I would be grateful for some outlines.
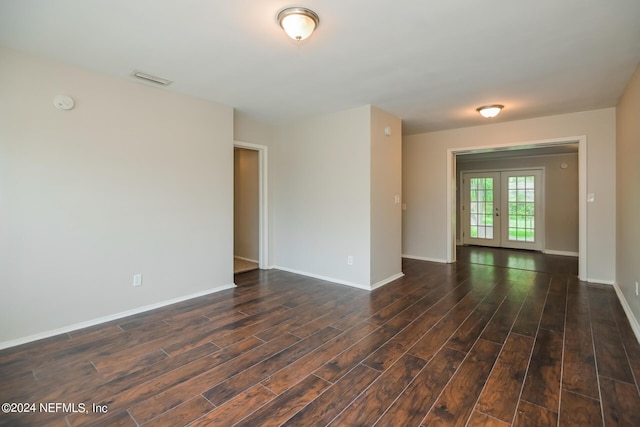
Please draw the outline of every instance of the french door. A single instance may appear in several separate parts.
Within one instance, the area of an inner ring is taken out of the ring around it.
[[[543,169],[517,170],[486,172],[466,172],[462,174],[462,184],[463,194],[461,207],[463,243],[478,245],[537,250],[543,250],[544,223],[543,204]]]

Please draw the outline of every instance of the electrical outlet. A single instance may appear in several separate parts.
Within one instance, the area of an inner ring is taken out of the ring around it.
[[[349,255],[347,258],[347,264],[349,265],[353,265],[353,256]]]
[[[142,274],[135,274],[133,277],[133,286],[141,286],[142,284]]]

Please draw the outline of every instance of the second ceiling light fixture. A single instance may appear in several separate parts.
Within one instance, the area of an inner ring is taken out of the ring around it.
[[[293,39],[299,41],[308,38],[319,25],[319,18],[316,13],[309,9],[301,7],[289,7],[280,11],[277,16],[277,20],[285,32]]]

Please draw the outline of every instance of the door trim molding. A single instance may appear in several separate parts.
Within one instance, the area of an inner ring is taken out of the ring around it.
[[[578,187],[579,207],[579,259],[578,276],[580,280],[587,280],[587,259],[588,251],[587,228],[587,135],[550,139],[477,146],[453,148],[448,148],[446,155],[446,182],[447,188],[446,217],[446,239],[447,263],[456,262],[456,179],[457,175],[456,168],[456,155],[509,149],[539,148],[544,147],[578,143],[578,176],[579,183]]]
[[[469,243],[472,238],[470,235],[466,235],[465,232],[470,232],[470,215],[471,209],[468,191],[470,183],[465,183],[465,174],[474,175],[499,175],[501,171],[495,170],[472,170],[468,171],[460,171],[459,176],[459,182],[461,183],[460,194],[460,202],[462,205],[460,209],[461,214],[459,220],[461,225],[460,229],[462,233],[462,238],[460,238],[462,245],[474,243]],[[494,217],[493,236],[490,243],[483,239],[481,244],[491,247],[501,247],[502,227],[495,227],[495,219]],[[500,186],[496,195],[495,178],[494,176],[494,194],[493,201],[495,209],[495,202],[500,201],[502,194],[502,190]],[[501,203],[497,206],[502,209]],[[467,210],[463,212],[465,206]]]
[[[259,244],[259,254],[258,263],[260,269],[268,269],[268,214],[268,148],[267,146],[234,140],[234,147],[258,151],[259,177]]]
[[[459,182],[461,182],[460,203],[464,203],[468,194],[465,190],[464,175],[485,174],[496,174],[501,177],[503,173],[517,173],[525,171],[538,172],[540,175],[540,197],[536,204],[539,210],[536,214],[536,232],[538,236],[536,243],[537,247],[534,250],[545,252],[546,244],[546,166],[533,166],[531,167],[505,168],[479,169],[465,170],[459,172]],[[499,191],[500,209],[503,216],[500,220],[501,225],[499,230],[500,240],[499,245],[486,245],[493,247],[511,248],[504,245],[505,230],[507,229],[502,221],[507,214],[504,208],[505,203],[502,179],[499,179],[500,185]],[[460,218],[463,237],[459,240],[464,245],[469,237],[464,235],[470,225],[469,222],[469,210]],[[531,249],[529,248],[520,248],[523,249]]]
[[[532,168],[521,169],[520,171],[538,174],[539,182],[536,183],[535,191],[539,192],[536,197],[535,210],[536,208],[535,221],[535,232],[538,237],[534,244],[535,250],[542,251],[546,248],[546,167],[530,167]],[[501,176],[501,192],[504,192],[508,185],[502,178],[503,173],[507,175],[510,173],[517,175],[519,170],[515,169],[500,170]],[[505,247],[511,247],[525,249],[531,249],[526,247],[528,243],[522,244],[519,240]],[[508,234],[508,230],[509,224],[507,219],[507,223],[501,223],[502,229],[501,235]],[[503,200],[503,208],[509,202],[507,197],[506,204]],[[508,211],[503,210],[503,215],[508,215]]]

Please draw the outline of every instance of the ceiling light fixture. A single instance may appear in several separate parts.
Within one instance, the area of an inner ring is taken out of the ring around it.
[[[499,105],[495,104],[497,105],[487,105],[479,107],[475,110],[479,112],[480,116],[481,115],[486,118],[492,118],[498,115],[504,107],[503,105]]]
[[[316,13],[309,9],[301,7],[289,7],[280,11],[277,16],[277,20],[285,32],[293,39],[299,41],[308,38],[319,25],[319,18]]]

